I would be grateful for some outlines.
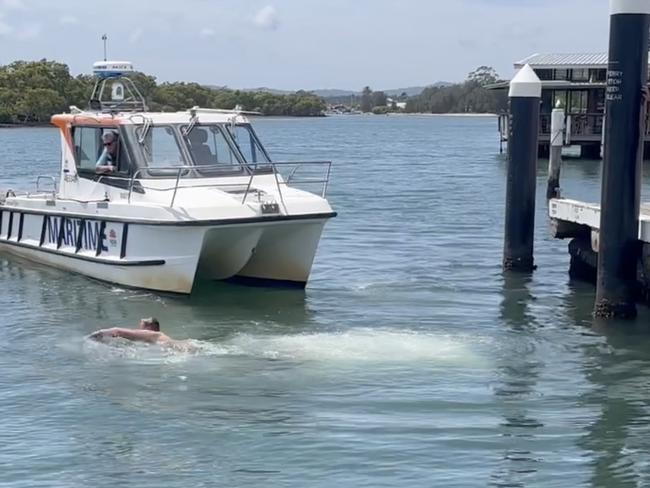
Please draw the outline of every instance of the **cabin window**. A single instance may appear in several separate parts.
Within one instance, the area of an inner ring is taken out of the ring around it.
[[[536,69],[535,71],[537,75],[540,80],[552,80],[553,78],[553,70],[551,69]]]
[[[230,167],[237,166],[236,168],[227,168],[239,170],[239,161],[224,134],[217,125],[206,126],[198,125],[193,127],[187,135],[188,147],[195,165],[199,166],[214,165],[222,165]]]
[[[549,90],[542,90],[541,109],[541,113],[547,114],[551,113],[554,107],[553,102],[553,91]]]
[[[569,113],[578,114],[587,113],[588,109],[588,91],[584,90],[579,91],[575,91],[569,92],[570,98]]]
[[[73,137],[76,162],[78,170],[86,170],[95,172],[96,162],[103,148],[101,144],[101,129],[92,127],[75,127]]]
[[[228,129],[232,137],[235,141],[244,157],[248,163],[256,163],[261,162],[268,163],[270,161],[254,133],[252,129],[249,125],[238,125],[234,126],[229,126]]]
[[[150,167],[157,167],[161,168],[183,166],[185,165],[181,151],[172,126],[156,126],[149,129],[146,133],[142,146],[146,164]]]
[[[556,107],[567,108],[567,91],[559,90],[554,90],[553,93],[553,107]]]
[[[97,163],[104,150],[104,146],[102,138],[103,134],[111,132],[117,135],[114,158],[111,164],[117,169],[110,175],[123,176],[130,171],[130,159],[123,138],[123,134],[117,128],[111,127],[90,127],[78,126],[73,129],[73,139],[76,163],[79,174],[87,176],[96,174],[97,167]]]
[[[588,82],[589,80],[589,70],[587,69],[573,69],[572,72],[572,80],[576,82]]]
[[[554,79],[557,80],[567,80],[568,78],[569,70],[567,69],[555,69],[554,74]]]
[[[593,82],[604,82],[606,81],[606,77],[607,71],[606,69],[591,69],[590,72],[590,81]]]

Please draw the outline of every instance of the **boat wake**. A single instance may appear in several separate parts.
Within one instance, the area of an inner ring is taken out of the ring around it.
[[[365,328],[335,333],[319,333],[278,336],[239,334],[223,345],[232,353],[237,352],[244,355],[274,359],[287,359],[305,361],[314,361],[403,363],[429,361],[450,364],[467,364],[480,362],[480,357],[472,348],[468,338],[411,331]]]
[[[448,366],[481,367],[484,363],[484,356],[480,354],[481,340],[471,337],[389,329],[367,329],[363,328],[346,331],[288,335],[268,335],[238,334],[220,343],[192,340],[188,342],[192,347],[190,351],[179,351],[117,339],[102,343],[89,340],[84,341],[84,350],[96,360],[124,359],[140,362],[176,362],[198,357],[239,357],[272,360],[287,360],[309,362],[345,362],[402,363],[427,362]]]

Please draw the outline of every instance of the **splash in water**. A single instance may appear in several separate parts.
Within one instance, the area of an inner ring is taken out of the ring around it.
[[[321,361],[380,362],[407,363],[412,362],[433,361],[437,363],[467,365],[480,363],[480,356],[472,349],[470,339],[457,336],[438,335],[411,331],[364,329],[357,329],[338,333],[319,333],[275,336],[239,334],[215,349],[209,348],[206,353],[235,354],[276,359],[288,359]]]
[[[483,359],[477,350],[481,343],[480,339],[459,336],[387,329],[371,329],[363,328],[349,331],[286,335],[264,335],[238,334],[224,342],[216,343],[188,339],[188,350],[172,349],[149,344],[137,343],[118,338],[112,338],[102,344],[86,339],[84,346],[85,351],[97,360],[125,359],[148,362],[163,361],[182,361],[194,357],[247,357],[264,359],[335,362],[413,363],[418,362],[429,362],[441,365],[478,367],[482,365]]]
[[[178,347],[170,347],[163,345],[131,341],[120,338],[106,338],[102,341],[97,341],[87,338],[83,342],[83,350],[85,354],[97,361],[110,361],[118,359],[125,359],[144,362],[167,362],[182,361],[203,353],[209,349],[209,345],[200,341],[191,340],[179,341]]]

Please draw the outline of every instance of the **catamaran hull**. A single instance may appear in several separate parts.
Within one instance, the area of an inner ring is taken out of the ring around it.
[[[100,264],[79,260],[62,255],[48,253],[29,247],[19,247],[0,242],[0,252],[15,255],[19,257],[67,271],[73,272],[99,280],[124,286],[172,293],[189,294],[193,286],[194,269],[191,262],[183,263],[178,260],[174,263],[164,260],[154,264],[121,266],[117,264]]]
[[[303,286],[307,282],[321,233],[328,217],[315,219],[304,218],[282,221],[208,225],[179,225],[161,224],[157,225],[99,220],[77,216],[29,213],[13,209],[0,211],[0,251],[65,270],[125,286],[159,291],[190,294],[197,280],[219,280],[237,277],[260,280],[269,280]]]
[[[261,235],[254,252],[243,268],[236,274],[238,278],[263,282],[274,281],[284,284],[300,287],[304,287],[308,279],[317,248],[325,222],[321,220],[309,223],[305,222],[298,225],[280,225],[267,228]]]

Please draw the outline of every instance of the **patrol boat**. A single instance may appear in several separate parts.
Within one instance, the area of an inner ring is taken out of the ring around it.
[[[238,110],[211,110],[195,107],[180,113],[152,113],[129,75],[135,70],[130,62],[98,62],[92,67],[96,79],[88,111],[72,107],[70,113],[54,115],[51,120],[61,134],[61,168],[59,177],[37,176],[35,192],[20,193],[9,190],[0,199],[0,250],[90,277],[122,285],[159,291],[190,294],[197,281],[231,279],[305,287],[324,225],[335,214],[325,197],[331,170],[331,161],[285,163],[273,161],[255,132],[246,113]]]

